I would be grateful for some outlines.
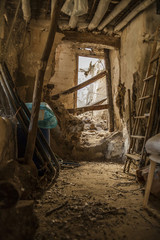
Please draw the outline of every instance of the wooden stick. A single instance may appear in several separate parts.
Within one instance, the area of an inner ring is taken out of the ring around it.
[[[70,112],[68,113],[74,113],[77,112],[75,113],[80,114],[87,111],[101,110],[108,109],[109,105],[107,104],[103,105],[99,105],[87,106],[74,109],[66,109]]]
[[[59,206],[49,211],[47,211],[45,215],[46,217],[50,215],[54,212],[61,209],[67,205],[68,201],[66,201],[66,202]]]
[[[33,97],[33,103],[29,128],[28,131],[28,135],[26,148],[25,155],[25,163],[31,163],[34,151],[37,132],[38,117],[39,113],[41,98],[45,72],[50,54],[55,37],[57,26],[57,20],[60,10],[61,1],[56,1],[55,3],[50,26],[49,32],[44,51],[43,52],[40,62],[39,68],[36,77],[34,90]]]
[[[109,109],[108,107],[109,119],[109,131],[112,132],[114,131],[114,110],[113,103],[112,90],[111,75],[110,62],[109,55],[109,51],[108,49],[104,49],[104,57],[106,69],[106,79],[107,93],[108,101]]]
[[[128,99],[129,113],[129,125],[130,137],[132,134],[132,125],[131,112],[131,102],[130,93],[130,89],[128,89]]]
[[[61,95],[67,95],[74,92],[79,90],[80,89],[81,89],[94,82],[102,78],[106,75],[106,71],[105,71],[101,72],[101,73],[86,81],[76,86],[62,92],[54,95],[50,98],[53,100],[57,100]]]
[[[18,13],[21,3],[21,0],[19,0],[16,10],[13,21],[12,22],[12,23],[8,36],[5,46],[4,52],[6,55],[6,51],[7,51],[11,36],[15,25]]]

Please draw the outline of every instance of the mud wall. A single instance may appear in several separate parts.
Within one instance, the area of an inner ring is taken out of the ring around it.
[[[55,62],[55,72],[53,76],[52,78],[51,76],[50,83],[54,83],[54,88],[52,93],[55,94],[68,89],[74,86],[75,86],[75,82],[77,75],[76,69],[77,69],[76,63],[77,63],[76,59],[76,55],[74,46],[71,42],[65,41],[59,44],[56,49]],[[61,96],[60,101],[64,104],[66,108],[73,108],[74,102],[74,98],[73,94],[70,94],[65,96]]]
[[[39,66],[39,62],[42,55],[42,53],[45,47],[46,41],[48,34],[49,24],[50,22],[46,20],[37,20],[39,21],[32,20],[30,24],[30,28],[26,33],[26,35],[23,48],[19,57],[19,66],[17,70],[16,83],[16,85],[19,91],[20,96],[22,97],[25,102],[32,101],[32,97],[35,79],[36,73]],[[57,46],[61,41],[63,35],[57,33],[55,39],[50,56],[45,75],[44,80],[44,84],[47,84],[54,73],[55,61],[55,50]]]
[[[127,149],[129,144],[128,139],[128,122],[129,118],[128,109],[128,97],[127,90],[130,89],[131,91],[131,95],[132,109],[137,108],[137,100],[140,95],[142,87],[144,77],[146,72],[153,41],[152,40],[152,36],[160,22],[160,15],[156,15],[156,6],[154,3],[153,5],[140,14],[126,26],[122,32],[121,39],[121,47],[120,52],[118,57],[118,52],[114,51],[110,51],[111,67],[112,72],[113,94],[114,100],[115,118],[116,124],[118,128],[123,129],[124,136],[126,139],[126,144],[125,148]],[[120,64],[120,73],[119,70],[119,62]],[[121,106],[118,105],[121,104]]]
[[[50,23],[50,19],[47,20],[43,19],[32,19],[28,27],[26,27],[22,15],[21,10],[15,22],[14,30],[10,37],[10,40],[8,41],[9,29],[8,25],[5,25],[5,33],[3,41],[1,41],[0,49],[3,53],[2,58],[6,61],[10,71],[13,78],[19,94],[23,101],[28,102],[32,101],[32,97],[36,73],[39,66],[41,56],[45,47],[46,42],[49,30]],[[55,39],[50,56],[47,67],[44,79],[44,84],[48,83],[50,79],[54,74],[55,60],[55,50],[57,46],[61,41],[61,40],[64,35],[60,33],[56,33]],[[14,10],[12,14],[7,8],[7,12],[9,16],[9,25],[11,25],[14,17]],[[8,40],[7,49],[5,48]]]

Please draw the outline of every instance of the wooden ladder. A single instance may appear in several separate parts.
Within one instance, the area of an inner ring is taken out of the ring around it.
[[[160,30],[159,26],[155,34],[155,38],[149,63],[145,79],[143,79],[143,86],[141,96],[139,99],[139,104],[137,114],[138,115],[134,117],[134,124],[132,134],[130,137],[130,144],[129,149],[127,154],[125,155],[126,159],[124,167],[124,172],[129,172],[131,163],[134,163],[139,162],[140,165],[145,162],[146,155],[145,152],[145,144],[147,140],[151,135],[154,121],[154,117],[156,113],[156,106],[159,93],[160,81],[160,50],[159,48],[156,52],[157,46],[157,40],[158,34]],[[143,119],[147,120],[145,131],[145,135],[139,135],[139,134],[142,124]],[[142,146],[141,153],[139,154],[137,153],[136,148],[136,144],[141,140],[142,142]],[[145,113],[146,109],[145,108],[146,100],[149,99],[150,101],[150,106],[149,113]],[[153,67],[156,63],[156,73],[152,75]],[[148,93],[150,89],[151,85],[151,81],[153,82],[152,87],[153,85],[152,94]]]

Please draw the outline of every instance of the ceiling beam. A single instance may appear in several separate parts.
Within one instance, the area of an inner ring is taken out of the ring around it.
[[[85,43],[89,43],[96,44],[100,46],[102,45],[109,49],[119,49],[120,47],[120,38],[118,37],[109,36],[100,34],[98,35],[93,34],[93,33],[88,32],[84,32],[66,31],[61,32],[65,35],[63,39],[64,40],[68,40],[74,42]]]
[[[101,30],[113,20],[117,15],[127,7],[132,0],[123,0],[118,4],[117,5],[113,10],[105,19],[98,27],[98,30]]]
[[[113,29],[116,31],[121,31],[122,29],[123,28],[137,15],[148,7],[156,1],[154,0],[146,0],[141,3],[128,14],[118,25],[115,25],[117,26]]]
[[[98,26],[100,22],[103,18],[108,9],[109,5],[111,1],[112,0],[100,0],[99,4],[92,20],[88,27],[89,30],[93,30],[94,29]]]

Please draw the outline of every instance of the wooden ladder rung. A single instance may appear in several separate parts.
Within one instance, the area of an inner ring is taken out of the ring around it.
[[[126,154],[127,157],[134,160],[138,161],[141,160],[141,155],[137,154],[128,154],[130,153]]]
[[[150,113],[145,113],[144,115],[145,117],[149,117],[150,115]]]
[[[152,95],[146,95],[148,96],[140,97],[139,100],[143,100],[148,99],[152,97]]]
[[[157,60],[158,60],[158,59],[160,56],[160,50],[159,48],[153,57],[152,56],[151,63],[152,63]]]
[[[131,134],[131,138],[144,139],[146,137],[144,136],[132,135]]]
[[[150,75],[150,76],[142,80],[144,81],[148,81],[154,78],[156,76],[154,75]]]
[[[144,119],[149,116],[144,116],[146,115],[142,116],[135,116],[134,119]]]

